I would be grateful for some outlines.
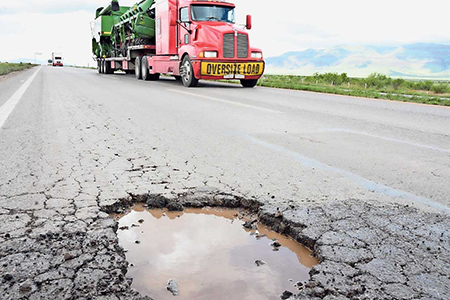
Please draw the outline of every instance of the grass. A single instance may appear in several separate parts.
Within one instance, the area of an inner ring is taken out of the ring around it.
[[[448,82],[417,81],[398,79],[393,79],[387,76],[380,74],[373,74],[365,78],[349,78],[345,73],[339,74],[331,73],[319,74],[317,73],[312,76],[282,75],[264,75],[258,82],[259,86],[325,93],[361,97],[428,104],[446,106],[450,106],[450,86]],[[13,72],[28,69],[37,65],[29,63],[14,63],[0,62],[0,75],[4,75]],[[71,66],[70,67],[95,69],[95,67]],[[234,80],[229,82],[237,83]]]
[[[0,76],[3,75],[5,75],[12,72],[24,70],[32,67],[36,66],[35,64],[25,63],[14,63],[0,62]]]
[[[315,74],[311,76],[281,75],[265,75],[259,80],[258,85],[268,87],[298,90],[361,97],[428,104],[446,106],[450,106],[450,85],[445,82],[417,81],[409,81],[401,79],[392,79],[384,75],[378,74],[373,74],[366,78],[349,78],[345,73],[341,74],[325,73],[327,74]]]

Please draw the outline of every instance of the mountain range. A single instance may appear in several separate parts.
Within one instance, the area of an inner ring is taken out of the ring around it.
[[[357,77],[364,77],[375,72],[395,77],[413,78],[422,79],[450,79],[450,45],[425,43],[418,43],[399,46],[363,46],[347,45],[339,46],[327,49],[310,49],[302,51],[288,52],[279,56],[266,58],[266,73],[271,74],[287,74],[310,75],[316,72],[321,73],[329,72],[346,73],[350,76]]]

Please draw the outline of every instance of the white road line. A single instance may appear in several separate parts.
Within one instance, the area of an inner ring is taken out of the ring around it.
[[[319,169],[344,176],[349,180],[361,186],[370,191],[393,197],[397,197],[423,204],[442,211],[450,216],[450,207],[446,205],[427,198],[423,197],[401,190],[375,182],[350,171],[331,166],[309,157],[303,155],[297,152],[285,148],[279,145],[270,143],[256,138],[246,134],[235,134],[251,142],[291,157],[304,166],[312,168]]]
[[[15,92],[0,108],[0,129],[1,129],[8,118],[13,111],[16,106],[27,89],[36,76],[39,71],[40,71],[41,67],[39,67],[37,71]]]
[[[171,91],[196,97],[205,99],[212,100],[224,103],[231,104],[238,106],[249,108],[256,109],[266,112],[275,113],[282,113],[281,111],[270,109],[252,105],[236,102],[222,99],[208,96],[201,95],[183,91],[173,89],[169,89],[169,91]]]

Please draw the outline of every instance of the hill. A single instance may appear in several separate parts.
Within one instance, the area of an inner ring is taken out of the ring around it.
[[[316,72],[322,73],[327,72],[336,72],[340,73],[345,72],[350,76],[357,77],[365,77],[372,73],[376,72],[396,77],[415,78],[444,79],[450,79],[450,45],[422,43],[393,47],[371,46],[339,46],[328,49],[309,49],[304,51],[292,52],[288,52],[280,56],[266,58],[267,68],[267,73],[274,74],[293,74],[310,75]]]

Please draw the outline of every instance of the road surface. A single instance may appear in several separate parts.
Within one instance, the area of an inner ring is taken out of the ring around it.
[[[117,247],[113,225],[104,213],[131,195],[165,194],[169,199],[188,193],[226,193],[242,199],[254,199],[267,207],[267,216],[274,207],[283,207],[285,216],[307,227],[299,238],[311,243],[322,262],[317,268],[329,274],[348,266],[351,273],[339,289],[325,275],[315,274],[309,287],[302,292],[304,297],[364,295],[369,298],[380,293],[390,298],[410,294],[417,297],[442,298],[449,289],[450,262],[448,229],[450,209],[450,108],[265,88],[246,89],[230,84],[202,82],[199,88],[188,89],[168,77],[156,82],[137,81],[132,75],[104,75],[86,69],[40,67],[0,80],[0,216],[4,223],[0,231],[2,260],[8,267],[3,271],[3,293],[12,299],[19,293],[37,298],[50,296],[62,285],[61,295],[79,297],[103,294],[125,298],[139,297],[129,290],[127,280],[121,277],[113,284],[120,287],[116,292],[109,281],[112,272],[126,270],[126,263]],[[48,253],[44,239],[67,242],[62,233],[73,234],[76,246],[63,245]],[[108,241],[103,254],[94,244],[88,252],[82,240],[94,239],[103,231]],[[382,232],[389,233],[384,239],[389,247],[397,247],[391,262],[380,247]],[[14,262],[37,260],[40,266],[32,264],[13,268]],[[113,269],[102,260],[113,257]],[[54,266],[51,257],[58,257],[63,260]],[[357,290],[347,289],[357,281]],[[373,224],[361,222],[372,217]],[[338,227],[329,224],[342,220]],[[387,289],[378,290],[381,282]],[[386,228],[394,222],[398,227]],[[413,263],[415,270],[406,270]],[[304,216],[306,210],[314,216]],[[420,248],[414,242],[421,241]]]

